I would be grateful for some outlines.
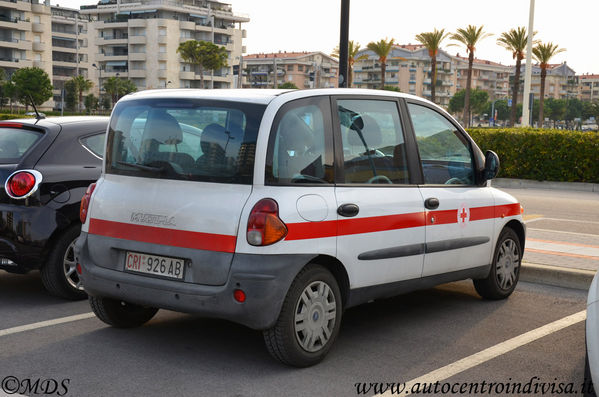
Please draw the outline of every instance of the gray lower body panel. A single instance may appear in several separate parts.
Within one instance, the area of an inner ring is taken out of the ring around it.
[[[100,267],[90,259],[87,233],[82,233],[76,244],[75,252],[82,269],[81,279],[87,293],[94,296],[108,297],[146,306],[202,315],[207,317],[220,318],[236,322],[255,329],[266,329],[273,326],[278,317],[287,292],[294,278],[299,272],[315,255],[260,255],[238,254],[233,255],[226,282],[222,285],[213,285],[199,284],[183,280],[172,280],[124,271],[124,259],[110,267]],[[235,289],[242,289],[248,297],[244,303],[236,302],[233,295]],[[102,262],[106,262],[116,259],[111,250],[107,250]],[[181,252],[173,251],[173,247],[164,247],[169,249],[169,255],[185,258]],[[99,254],[94,246],[94,256]]]

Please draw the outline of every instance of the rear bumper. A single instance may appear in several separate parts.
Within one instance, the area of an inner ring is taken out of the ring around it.
[[[82,233],[76,244],[76,257],[82,268],[81,278],[87,293],[94,296],[108,297],[142,305],[202,315],[208,317],[225,319],[242,324],[255,329],[266,329],[272,327],[278,317],[284,299],[293,280],[302,267],[314,257],[313,255],[260,255],[234,254],[228,277],[224,285],[205,285],[182,281],[178,281],[125,272],[123,263],[112,268],[99,267],[90,258],[87,245],[87,233]],[[243,289],[247,298],[243,304],[234,300],[233,293],[235,289]]]
[[[23,272],[40,268],[45,258],[44,253],[47,242],[58,226],[56,212],[45,207],[31,207],[6,204],[1,204],[0,209],[0,258],[7,258],[17,265],[0,265],[0,269],[16,272]]]

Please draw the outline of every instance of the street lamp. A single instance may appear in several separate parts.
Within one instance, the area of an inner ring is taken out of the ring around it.
[[[341,9],[340,32],[339,57],[339,88],[348,87],[347,79],[348,81],[348,54],[349,30],[350,0],[341,0]]]
[[[98,81],[99,97],[101,94],[102,89],[101,80],[101,68],[99,67],[94,63],[93,62],[92,67],[94,67],[97,71],[98,69],[99,76]]]
[[[169,80],[168,80],[169,81],[165,82],[165,89],[169,87],[167,86],[173,82]]]

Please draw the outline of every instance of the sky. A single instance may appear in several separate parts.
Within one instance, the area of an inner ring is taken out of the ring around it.
[[[484,25],[484,31],[494,35],[483,40],[475,51],[475,57],[509,65],[515,63],[510,52],[496,44],[497,38],[504,32],[519,26],[528,26],[529,12],[529,0],[351,0],[350,11],[350,38],[364,47],[370,42],[393,37],[398,44],[416,44],[415,36],[419,33],[431,31],[436,28],[451,32],[468,25]],[[235,12],[248,14],[251,21],[241,27],[247,30],[247,38],[243,40],[248,54],[284,51],[321,51],[328,54],[339,44],[340,0],[228,0]],[[552,63],[566,62],[578,74],[592,73],[599,74],[599,52],[596,45],[597,35],[596,21],[599,14],[599,0],[535,0],[534,29],[537,33],[536,39],[557,44],[566,51],[552,58]],[[453,42],[448,39],[441,46],[452,55],[459,53],[464,57],[467,51],[461,46],[449,46]],[[58,0],[61,6],[77,8],[81,5],[96,4],[97,1]]]

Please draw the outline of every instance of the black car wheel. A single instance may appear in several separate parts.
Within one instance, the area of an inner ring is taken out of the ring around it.
[[[302,270],[297,276],[289,289],[278,319],[273,327],[263,332],[264,339],[268,350],[273,357],[285,364],[298,367],[305,367],[313,365],[321,361],[327,354],[334,342],[339,331],[342,313],[342,303],[340,291],[336,280],[327,269],[319,265],[311,264]]]
[[[47,290],[53,295],[73,300],[78,300],[85,299],[87,295],[84,290],[78,274],[76,270],[76,263],[74,253],[74,245],[80,233],[80,226],[76,225],[66,230],[55,243],[50,253],[46,262],[41,269],[42,282]]]
[[[507,298],[514,290],[518,281],[522,256],[522,251],[520,241],[516,233],[510,228],[504,228],[500,234],[497,243],[490,272],[487,278],[481,279],[473,280],[475,288],[481,297],[494,300]]]
[[[142,325],[151,319],[156,313],[158,309],[133,304],[119,300],[102,297],[89,296],[90,305],[95,315],[101,320],[107,324],[119,328],[134,328]]]

